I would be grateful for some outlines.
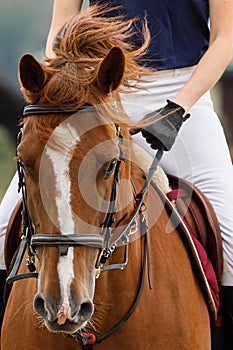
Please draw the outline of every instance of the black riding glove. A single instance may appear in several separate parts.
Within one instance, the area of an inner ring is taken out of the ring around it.
[[[146,120],[154,116],[158,119],[164,116],[165,117],[151,125],[144,127],[141,131],[142,135],[150,145],[152,149],[164,149],[165,151],[169,151],[174,143],[177,136],[179,130],[182,124],[191,114],[184,115],[185,112],[183,108],[177,104],[173,102],[168,100],[166,106],[155,112],[146,115],[143,119]]]

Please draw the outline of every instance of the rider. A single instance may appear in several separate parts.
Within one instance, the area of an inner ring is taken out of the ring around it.
[[[222,277],[222,289],[224,304],[228,311],[229,318],[227,323],[231,328],[229,335],[229,344],[233,344],[233,208],[233,173],[231,160],[225,137],[219,120],[213,109],[213,105],[209,91],[220,78],[233,56],[233,28],[232,24],[233,12],[232,0],[174,0],[170,1],[160,0],[111,0],[90,0],[90,3],[103,3],[109,6],[122,6],[114,10],[112,14],[120,13],[127,18],[131,17],[144,18],[146,13],[152,38],[146,58],[145,64],[157,69],[157,73],[145,83],[139,83],[143,88],[122,96],[123,105],[128,113],[133,117],[139,112],[144,115],[161,108],[170,115],[162,122],[151,125],[135,136],[136,140],[150,153],[155,149],[163,148],[167,151],[164,155],[161,164],[167,172],[189,180],[205,193],[215,209],[220,224],[223,241],[223,250],[226,267]],[[82,0],[54,0],[53,16],[46,48],[46,57],[54,57],[52,46],[54,37],[63,24],[81,9]],[[1,222],[7,223],[12,206],[4,211],[3,206],[9,205],[5,199],[0,210]],[[185,117],[188,112],[192,116],[182,125]],[[5,195],[9,198],[13,196],[10,188]],[[2,225],[0,235],[4,236],[4,230]],[[140,37],[135,40],[135,44],[140,43]],[[14,197],[18,189],[14,189]],[[2,215],[8,213],[4,219]],[[149,142],[151,149],[145,140]]]

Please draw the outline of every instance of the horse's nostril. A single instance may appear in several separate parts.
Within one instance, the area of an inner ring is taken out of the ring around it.
[[[37,295],[36,297],[35,295],[34,302],[34,307],[35,311],[43,317],[44,317],[48,314],[47,313],[45,306],[45,302],[43,298],[39,295]]]
[[[82,303],[80,308],[79,315],[84,318],[87,318],[91,316],[93,312],[93,304],[90,302],[84,302],[86,303]]]

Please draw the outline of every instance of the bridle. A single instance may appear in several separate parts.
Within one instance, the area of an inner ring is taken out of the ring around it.
[[[97,248],[100,252],[96,264],[96,275],[97,279],[101,272],[116,269],[122,270],[126,267],[128,260],[128,245],[130,241],[130,236],[134,235],[138,230],[136,217],[139,217],[140,235],[145,237],[144,242],[143,265],[141,275],[141,280],[137,295],[132,306],[121,322],[111,330],[98,338],[94,342],[100,342],[113,333],[125,323],[135,309],[141,295],[144,278],[146,262],[149,258],[149,254],[147,246],[147,235],[148,227],[146,218],[144,199],[146,193],[147,193],[151,180],[164,151],[160,150],[156,153],[141,190],[135,194],[135,198],[134,209],[129,218],[127,223],[120,229],[118,229],[119,224],[127,217],[127,213],[113,226],[115,221],[116,207],[117,188],[120,181],[120,170],[121,162],[125,160],[121,145],[123,138],[119,125],[115,125],[118,138],[118,145],[121,152],[114,168],[113,181],[110,198],[110,204],[102,227],[99,234],[82,233],[66,235],[39,233],[35,234],[27,203],[27,194],[23,168],[20,159],[17,160],[17,166],[19,181],[19,189],[22,193],[22,233],[20,245],[18,250],[11,270],[7,279],[7,284],[21,279],[33,277],[39,277],[35,265],[36,248],[42,246],[48,246],[57,247],[61,256],[67,255],[68,247],[85,246]],[[58,107],[54,107],[41,105],[28,105],[24,108],[23,117],[38,115],[74,113],[81,110],[64,110]],[[125,248],[124,261],[120,263],[110,264],[104,265],[116,249],[120,242]],[[26,248],[28,256],[25,262],[30,272],[22,274],[18,274],[19,267],[22,261]],[[83,349],[86,349],[86,340],[80,331],[73,336],[81,341],[83,345]],[[149,265],[149,260],[148,262],[148,276],[149,284],[151,287]],[[18,145],[21,141],[21,132],[16,140]],[[80,109],[85,110],[86,106]]]
[[[69,247],[74,246],[86,246],[98,248],[100,252],[96,265],[96,276],[98,277],[101,272],[114,269],[118,269],[123,270],[127,264],[128,258],[128,245],[130,237],[137,231],[136,216],[139,214],[142,218],[140,219],[141,223],[145,223],[144,228],[140,227],[141,235],[144,235],[147,228],[146,217],[144,211],[144,197],[147,191],[153,175],[162,156],[163,151],[158,151],[150,168],[141,191],[135,195],[135,200],[134,209],[127,223],[119,230],[117,227],[127,214],[113,228],[112,226],[115,220],[116,208],[115,209],[117,191],[117,187],[120,181],[119,175],[121,162],[126,160],[122,151],[121,142],[123,138],[119,126],[115,125],[117,134],[119,141],[120,155],[114,170],[114,178],[111,192],[110,203],[103,226],[98,234],[82,233],[66,235],[41,233],[35,234],[27,203],[27,194],[23,167],[19,158],[17,162],[17,168],[19,180],[19,186],[18,191],[22,191],[22,233],[20,245],[13,266],[7,279],[8,284],[20,279],[34,277],[38,277],[34,261],[35,261],[36,249],[39,246],[49,246],[58,247],[60,255],[66,255]],[[23,117],[39,115],[73,113],[85,110],[86,106],[82,107],[78,110],[62,109],[56,106],[34,105],[26,105],[23,111]],[[117,264],[104,265],[113,253],[120,242],[125,246],[124,262]],[[18,275],[18,269],[27,248],[28,254],[26,264],[29,270],[29,273]],[[21,141],[21,131],[17,138],[17,146]]]

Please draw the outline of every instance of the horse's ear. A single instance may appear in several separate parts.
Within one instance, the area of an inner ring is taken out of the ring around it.
[[[117,89],[117,88],[120,84],[122,80],[125,67],[125,58],[124,54],[121,49],[117,47],[113,47],[109,52],[108,54],[103,60],[100,66],[98,73],[97,81],[99,86],[103,92],[108,94],[108,93],[113,91]]]
[[[21,57],[19,64],[19,78],[22,85],[25,89],[31,92],[38,92],[43,88],[45,80],[45,76],[44,71],[41,64],[30,54],[25,54],[25,55]]]

